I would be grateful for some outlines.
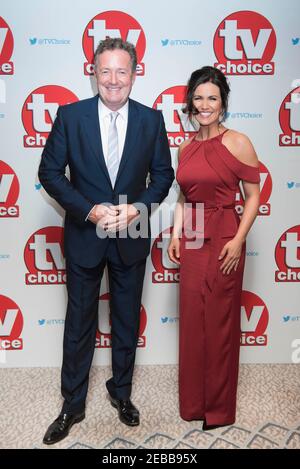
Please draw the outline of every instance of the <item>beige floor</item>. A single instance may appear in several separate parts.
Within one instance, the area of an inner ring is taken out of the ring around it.
[[[238,394],[237,420],[234,426],[220,428],[207,433],[202,431],[202,422],[186,422],[181,419],[178,412],[177,377],[177,366],[136,366],[132,399],[141,412],[141,423],[139,427],[131,428],[120,423],[116,413],[107,400],[104,382],[111,375],[108,367],[92,368],[86,415],[86,419],[73,427],[68,437],[52,448],[176,448],[300,448],[300,365],[241,365]],[[29,368],[25,369],[0,369],[0,448],[46,448],[42,443],[43,435],[47,427],[58,414],[61,406],[60,389],[60,370],[56,368]]]

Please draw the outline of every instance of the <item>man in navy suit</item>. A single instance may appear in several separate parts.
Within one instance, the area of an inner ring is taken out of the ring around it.
[[[112,334],[112,377],[106,383],[111,405],[117,409],[120,420],[128,426],[139,425],[139,412],[130,400],[136,348],[138,339],[140,307],[146,260],[150,250],[150,235],[130,236],[130,228],[142,218],[141,207],[147,212],[147,227],[152,204],[158,204],[166,197],[174,177],[163,117],[161,113],[128,98],[136,76],[136,53],[133,45],[118,38],[108,38],[100,42],[94,57],[96,77],[99,95],[59,108],[58,113],[44,150],[39,170],[39,178],[44,188],[66,211],[65,224],[65,248],[68,301],[64,335],[62,375],[62,392],[64,403],[60,415],[49,427],[43,439],[44,444],[55,443],[67,436],[72,425],[84,419],[89,373],[94,351],[96,333],[100,284],[105,265],[108,269]],[[70,172],[69,180],[64,174],[68,164]]]

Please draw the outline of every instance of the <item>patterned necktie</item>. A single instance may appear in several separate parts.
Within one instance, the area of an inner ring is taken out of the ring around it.
[[[110,123],[108,131],[108,144],[107,163],[107,167],[108,171],[111,181],[113,187],[114,187],[118,171],[119,165],[118,137],[117,129],[116,124],[116,120],[119,114],[118,112],[110,112]]]

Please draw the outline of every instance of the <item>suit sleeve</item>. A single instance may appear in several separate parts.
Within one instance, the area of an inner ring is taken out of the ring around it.
[[[174,179],[174,172],[171,163],[171,157],[164,121],[162,113],[160,113],[159,120],[159,125],[156,139],[154,147],[154,152],[150,167],[150,182],[146,190],[142,192],[139,199],[135,202],[146,205],[147,209],[151,210],[151,204],[157,204],[162,202],[166,197]]]
[[[53,198],[73,217],[79,221],[84,222],[88,214],[95,204],[89,201],[75,189],[65,174],[68,163],[68,157],[67,138],[63,118],[63,109],[59,108],[57,114],[52,130],[48,138],[43,152],[38,174],[40,182],[48,194]]]

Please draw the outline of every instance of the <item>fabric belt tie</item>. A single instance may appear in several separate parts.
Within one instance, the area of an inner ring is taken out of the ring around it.
[[[206,283],[210,291],[212,291],[214,283],[216,279],[219,266],[219,260],[218,260],[221,250],[222,235],[224,232],[224,210],[235,210],[235,204],[226,205],[218,204],[214,205],[203,202],[204,206],[204,212],[211,211],[212,213],[210,217],[209,222],[211,225],[211,240],[210,253],[208,262],[208,266],[206,276]],[[201,202],[197,202],[197,203],[186,200],[186,204],[187,203],[191,204],[193,208]]]

